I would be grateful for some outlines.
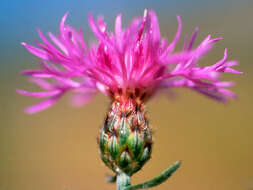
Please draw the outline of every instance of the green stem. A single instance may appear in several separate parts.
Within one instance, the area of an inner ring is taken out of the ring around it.
[[[116,184],[117,186],[117,190],[126,190],[124,189],[128,186],[130,186],[130,176],[129,176],[126,174],[122,172],[122,173],[117,174]]]
[[[143,189],[153,187],[159,185],[168,179],[179,167],[181,163],[180,161],[177,161],[170,167],[164,171],[158,176],[146,182],[139,184],[131,186],[130,184],[123,189],[125,190],[130,190]]]

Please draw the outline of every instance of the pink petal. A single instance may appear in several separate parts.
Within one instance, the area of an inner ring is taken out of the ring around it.
[[[35,97],[37,98],[41,98],[53,96],[60,94],[62,92],[59,90],[50,91],[40,92],[29,92],[19,89],[18,89],[15,91],[22,95],[27,96]]]
[[[53,85],[46,81],[42,79],[31,77],[29,79],[30,83],[31,82],[38,85],[39,86],[43,89],[46,90],[52,90],[53,89]]]
[[[81,94],[77,94],[72,96],[71,101],[71,105],[76,106],[74,107],[79,107],[84,105],[88,103],[94,98],[95,94],[96,93],[83,93]]]
[[[39,103],[28,107],[26,109],[25,107],[25,112],[29,114],[33,114],[44,110],[50,107],[57,102],[57,101],[61,96],[61,94],[54,96]]]
[[[25,47],[28,51],[36,56],[46,60],[49,60],[48,53],[43,50],[37,48],[23,42],[21,43],[24,47],[25,45]]]
[[[191,49],[194,43],[199,30],[198,28],[199,27],[195,28],[195,30],[193,34],[192,35],[191,40],[188,46],[188,50],[192,50]]]
[[[48,33],[48,34],[51,39],[60,49],[61,50],[67,55],[68,55],[68,52],[64,45],[62,44],[58,38],[51,33]]]
[[[169,53],[171,53],[174,49],[177,43],[178,42],[181,35],[182,29],[182,24],[181,17],[179,16],[177,16],[178,25],[178,29],[176,34],[173,40],[170,44],[166,50],[164,54],[167,55]]]

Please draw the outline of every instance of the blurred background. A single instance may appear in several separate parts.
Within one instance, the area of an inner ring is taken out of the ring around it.
[[[100,127],[103,122],[109,101],[106,97],[99,95],[87,106],[79,108],[72,108],[68,103],[68,97],[64,98],[53,107],[43,112],[33,115],[27,115],[23,113],[23,108],[38,101],[15,94],[15,88],[31,90],[35,89],[19,72],[24,69],[37,68],[35,56],[30,55],[19,43],[23,41],[31,43],[39,39],[36,30],[38,26],[45,32],[57,33],[60,20],[66,11],[70,12],[67,22],[77,28],[82,27],[88,42],[95,40],[87,24],[88,13],[92,12],[94,16],[103,15],[110,28],[112,28],[115,17],[118,13],[122,13],[125,27],[134,16],[142,15],[145,8],[154,9],[158,15],[162,34],[171,40],[177,29],[176,14],[181,15],[183,22],[183,34],[191,33],[197,25],[200,30],[197,40],[198,44],[209,33],[216,37],[223,36],[224,38],[203,61],[203,64],[211,64],[223,57],[224,48],[228,47],[230,60],[239,60],[240,64],[237,69],[244,72],[242,76],[226,74],[225,79],[234,81],[238,84],[232,88],[239,98],[231,101],[226,105],[212,101],[194,92],[184,89],[176,90],[178,97],[171,99],[165,96],[160,96],[151,101],[147,106],[150,122],[154,132],[155,141],[152,158],[132,180],[133,184],[142,182],[157,175],[171,164],[177,160],[183,160],[182,166],[169,181],[154,189],[181,189],[194,190],[198,189],[213,190],[235,190],[242,189],[253,190],[253,124],[252,120],[253,86],[252,46],[253,42],[253,1],[247,0],[218,0],[206,1],[201,0],[189,1],[185,0],[169,1],[158,0],[154,1],[145,0],[135,1],[111,1],[57,0],[53,1],[27,0],[2,0],[0,7],[0,88],[0,190],[46,190],[115,189],[115,185],[107,184],[104,179],[106,173],[112,173],[100,161],[96,139]]]

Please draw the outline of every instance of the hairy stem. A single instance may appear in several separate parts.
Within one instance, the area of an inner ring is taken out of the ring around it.
[[[120,172],[117,176],[116,182],[117,188],[117,190],[126,190],[124,189],[128,186],[130,186],[130,176],[129,176],[126,174],[122,172],[121,174]]]
[[[168,179],[179,167],[181,163],[179,162],[181,161],[178,161],[175,163],[170,167],[164,171],[158,176],[146,182],[140,184],[134,185],[129,185],[124,188],[124,190],[130,190],[143,189],[153,187],[159,185]]]

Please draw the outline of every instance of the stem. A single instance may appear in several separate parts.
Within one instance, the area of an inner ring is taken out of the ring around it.
[[[130,176],[129,176],[126,174],[122,172],[118,174],[117,177],[116,181],[117,189],[118,190],[126,190],[124,189],[128,186],[130,186]]]
[[[181,163],[180,161],[177,161],[167,169],[164,171],[158,176],[146,182],[139,184],[135,185],[131,185],[130,182],[130,176],[121,171],[120,173],[119,173],[115,176],[108,176],[107,181],[112,183],[116,181],[116,184],[117,190],[129,190],[144,189],[152,187],[159,185],[164,182],[180,167]]]
[[[130,184],[123,189],[125,190],[130,190],[143,189],[153,187],[159,185],[168,179],[179,167],[181,163],[179,162],[181,161],[178,161],[175,163],[170,167],[163,172],[158,176],[146,182],[139,184],[131,186]]]

